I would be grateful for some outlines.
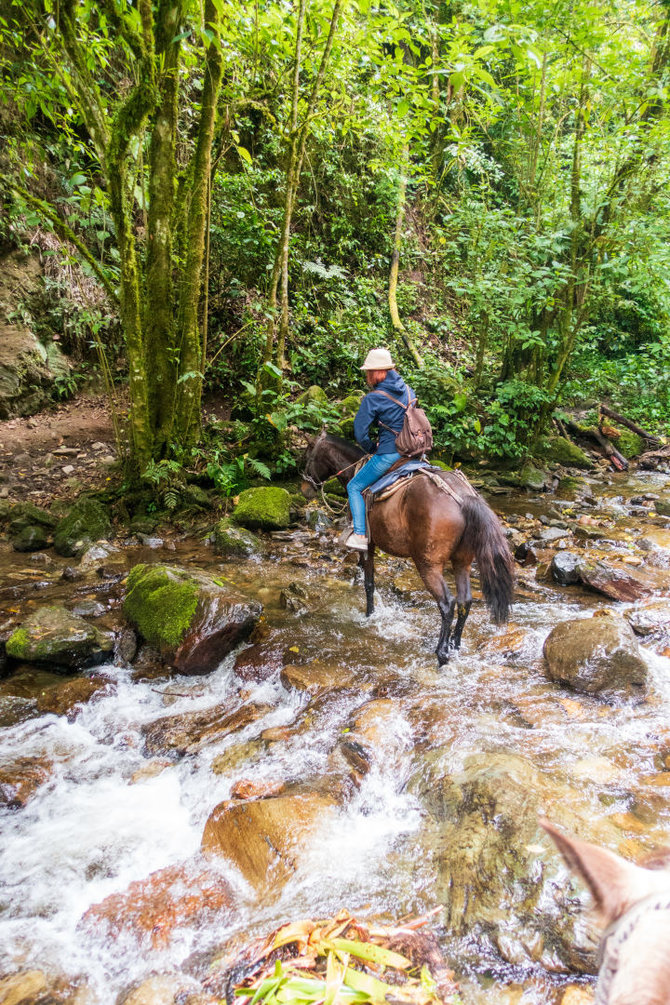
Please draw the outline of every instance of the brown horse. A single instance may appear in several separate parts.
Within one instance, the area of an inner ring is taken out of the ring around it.
[[[360,563],[363,568],[366,598],[366,615],[372,615],[374,608],[374,554],[376,546],[390,555],[411,558],[426,587],[437,602],[442,621],[441,631],[436,653],[440,666],[448,661],[450,648],[459,649],[463,629],[471,606],[470,569],[473,558],[478,563],[483,595],[494,622],[498,625],[507,621],[513,593],[513,559],[497,517],[477,493],[464,497],[461,504],[426,477],[417,475],[406,480],[406,484],[388,499],[374,504],[369,511],[370,542],[367,553],[362,553]],[[324,430],[311,444],[307,452],[301,491],[308,497],[314,497],[316,488],[335,474],[345,486],[353,475],[356,462],[365,455],[355,444],[328,433]],[[455,577],[456,597],[452,596],[443,577],[443,569],[450,560]],[[452,622],[457,609],[457,620],[452,634]],[[448,472],[441,472],[443,478],[448,485]]]

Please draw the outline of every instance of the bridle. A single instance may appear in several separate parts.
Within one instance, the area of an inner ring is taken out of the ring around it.
[[[605,932],[600,946],[598,959],[599,967],[599,976],[594,1005],[607,1005],[612,984],[621,963],[621,951],[643,917],[650,912],[670,912],[670,895],[667,891],[663,894],[651,894],[636,903],[610,925]]]
[[[367,454],[362,457],[352,462],[348,465],[333,474],[322,480],[318,481],[305,470],[301,477],[316,489],[320,489],[324,485],[333,478],[338,477],[352,467],[359,464],[370,455]]]

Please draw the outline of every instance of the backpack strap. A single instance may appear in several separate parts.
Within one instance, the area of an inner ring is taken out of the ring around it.
[[[418,400],[415,398],[410,401],[409,388],[407,390],[408,401],[407,406],[393,396],[386,392],[382,390],[376,389],[370,393],[375,393],[383,395],[406,411],[408,410],[411,404],[416,402]]]

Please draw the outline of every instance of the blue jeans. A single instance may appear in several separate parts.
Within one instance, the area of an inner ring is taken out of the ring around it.
[[[366,531],[365,514],[365,502],[362,496],[362,490],[368,487],[380,478],[402,456],[397,452],[375,454],[348,483],[347,489],[354,527],[354,533],[365,535]]]

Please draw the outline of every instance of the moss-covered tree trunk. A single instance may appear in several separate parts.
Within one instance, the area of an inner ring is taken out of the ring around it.
[[[413,340],[400,319],[397,303],[397,287],[399,271],[399,263],[402,240],[402,234],[405,216],[407,176],[409,152],[406,146],[403,153],[395,223],[392,255],[389,273],[388,302],[390,316],[393,329],[400,334],[408,351],[419,369],[423,368],[424,363]]]

